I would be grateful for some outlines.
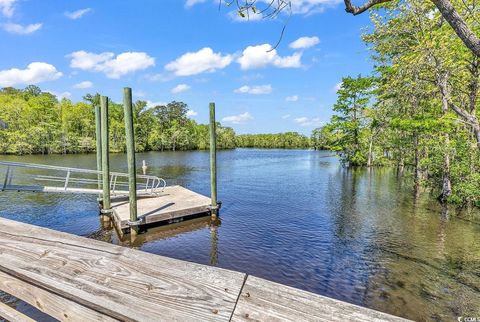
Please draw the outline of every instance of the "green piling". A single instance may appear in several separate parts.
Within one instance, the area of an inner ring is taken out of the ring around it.
[[[219,208],[217,200],[217,185],[216,152],[216,132],[215,109],[215,103],[209,103],[210,115],[210,122],[209,126],[210,132],[210,163],[211,185],[211,210],[212,218],[215,218],[218,214],[218,210]]]
[[[96,151],[97,167],[97,171],[101,171],[102,169],[102,153],[101,132],[101,113],[100,106],[96,105],[95,108],[96,131]],[[99,173],[98,178],[98,187],[100,190],[101,186],[101,176]]]
[[[136,183],[136,170],[135,147],[134,131],[133,116],[132,93],[131,88],[124,88],[124,115],[126,135],[127,161],[128,165],[129,185],[129,195],[130,215],[130,219],[131,227],[132,231],[138,232],[137,204]]]
[[[103,96],[102,95],[100,99],[101,103],[101,138],[102,160],[102,169],[103,173],[102,177],[103,195],[103,207],[104,213],[109,213],[111,209],[110,190],[110,185],[109,156],[109,132],[108,109],[108,97]]]

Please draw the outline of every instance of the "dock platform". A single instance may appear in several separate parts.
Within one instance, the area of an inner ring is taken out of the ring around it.
[[[60,321],[258,321],[407,321],[401,318],[282,285],[243,273],[164,257],[100,241],[0,218],[0,289]],[[20,321],[32,321],[29,317],[0,304],[0,317]]]
[[[173,223],[181,220],[186,217],[188,217],[205,214],[209,214],[211,202],[210,198],[207,197],[180,186],[167,186],[156,196],[141,197],[137,199],[138,219],[141,220],[141,225],[145,225],[159,223]],[[130,213],[128,198],[124,198],[119,200],[112,200],[113,218],[114,223],[118,229],[126,229],[129,227]]]

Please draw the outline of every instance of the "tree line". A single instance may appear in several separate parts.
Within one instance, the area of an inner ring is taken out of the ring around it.
[[[24,89],[4,88],[0,90],[0,121],[2,125],[0,129],[0,154],[20,154],[82,153],[95,152],[95,121],[94,106],[99,105],[99,95],[86,94],[82,102],[74,102],[65,98],[60,100],[53,94],[42,91],[39,87],[31,85]],[[137,152],[149,151],[209,149],[209,125],[199,124],[187,116],[188,106],[182,102],[174,102],[149,108],[146,102],[141,100],[134,103],[134,122],[136,146]],[[221,149],[231,149],[237,147],[290,148],[305,148],[311,145],[308,137],[294,132],[262,135],[237,135],[232,128],[217,123],[217,146]],[[123,114],[123,106],[114,102],[109,103],[110,147],[112,152],[125,152],[125,134]]]
[[[432,3],[428,1],[408,0],[390,9],[371,12],[374,29],[363,35],[363,39],[371,49],[375,67],[373,75],[343,78],[334,109],[335,114],[327,124],[313,131],[312,144],[317,148],[325,148],[337,151],[343,163],[350,166],[366,166],[395,165],[401,174],[406,169],[411,169],[415,192],[424,186],[443,203],[450,202],[464,206],[475,204],[480,207],[480,127],[479,118],[480,58],[465,46]],[[471,1],[464,1],[469,10],[460,11],[462,18],[469,22],[478,22],[474,26],[476,31],[480,30],[480,8]]]

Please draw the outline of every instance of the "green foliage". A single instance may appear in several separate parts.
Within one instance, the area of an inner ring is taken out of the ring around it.
[[[337,102],[334,106],[333,109],[337,114],[332,117],[328,125],[313,131],[312,138],[316,147],[323,148],[328,148],[336,152],[340,155],[342,162],[353,166],[366,165],[373,151],[369,150],[371,140],[373,140],[376,129],[382,124],[374,117],[369,117],[369,107],[372,100],[375,82],[374,77],[366,77],[358,76],[357,78],[347,77],[343,78],[341,86],[337,93]]]
[[[300,148],[309,148],[311,145],[309,138],[296,132],[285,132],[287,133],[271,134],[252,134],[238,135],[236,138],[236,147],[261,148],[279,148],[283,149]]]
[[[99,104],[100,94],[87,94],[82,102],[75,103],[67,99],[59,100],[53,95],[42,91],[37,86],[29,86],[23,90],[8,88],[0,89],[0,120],[9,126],[5,129],[0,129],[0,154],[26,154],[75,153],[92,152],[96,149],[95,138],[95,123],[94,106]],[[134,126],[137,152],[149,151],[209,149],[209,125],[198,124],[187,116],[188,106],[182,102],[174,102],[149,108],[146,102],[138,101],[134,103]],[[231,149],[237,147],[296,148],[310,148],[310,142],[308,138],[297,133],[289,133],[258,135],[245,135],[237,136],[232,128],[217,123],[217,148],[222,149]],[[125,152],[125,134],[123,112],[123,106],[114,102],[109,102],[110,146],[112,152]]]
[[[0,92],[0,120],[9,126],[5,129],[0,129],[0,153],[9,154],[27,154],[72,153],[93,152],[95,148],[95,123],[94,106],[99,104],[99,94],[84,96],[84,102],[74,103],[66,98],[58,102],[56,97],[50,93],[42,92],[40,88],[31,85],[23,90],[11,88],[3,88]],[[153,150],[176,150],[209,149],[209,129],[207,125],[198,124],[187,117],[188,107],[185,103],[175,101],[163,106],[148,108],[146,102],[138,101],[134,103],[134,125],[136,137],[136,148],[138,152]],[[113,152],[125,152],[125,135],[123,113],[123,106],[114,102],[110,102],[109,109],[110,119],[110,147]],[[218,123],[217,130],[218,149],[229,149],[235,147],[235,133],[232,128],[222,126]]]
[[[344,78],[334,109],[336,113],[328,124],[312,132],[312,140],[315,147],[326,148],[337,151],[345,165],[386,165],[397,166],[401,173],[406,168],[406,177],[413,177],[415,189],[425,188],[434,196],[460,206],[480,205],[480,97],[480,60],[466,48],[430,1],[410,0],[400,2],[394,7],[387,6],[371,13],[374,28],[362,38],[371,48],[375,65],[374,78]],[[474,9],[461,13],[467,21],[480,21],[480,10]],[[475,8],[474,1],[453,0],[454,5]]]

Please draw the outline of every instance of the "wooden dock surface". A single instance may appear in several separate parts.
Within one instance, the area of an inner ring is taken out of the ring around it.
[[[176,219],[188,216],[208,213],[211,202],[209,198],[178,185],[165,187],[163,192],[159,193],[160,196],[139,198],[137,201],[138,213],[138,220],[142,219],[142,224],[149,224],[167,221],[173,221]],[[118,228],[124,229],[129,227],[128,224],[130,217],[129,205],[128,200],[112,201],[112,205],[114,221]]]
[[[164,257],[136,250],[5,219],[0,219],[0,289],[22,300],[61,321],[257,321],[406,321],[400,318],[271,282],[242,273]],[[0,313],[12,317],[15,313],[1,306]]]

